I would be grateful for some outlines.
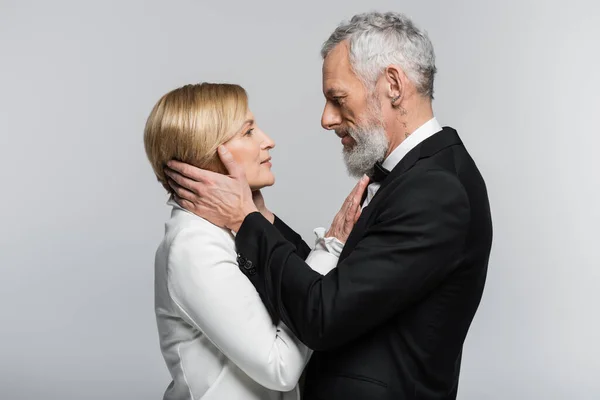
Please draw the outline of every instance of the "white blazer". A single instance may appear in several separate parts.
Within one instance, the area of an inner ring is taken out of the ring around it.
[[[254,286],[239,269],[234,239],[230,231],[218,227],[182,208],[172,199],[167,203],[173,207],[171,217],[165,227],[165,236],[158,248],[155,259],[155,307],[161,350],[173,380],[166,390],[163,400],[293,400],[299,399],[297,382],[311,354],[310,350],[299,341],[283,323],[275,327]],[[314,250],[306,261],[317,271],[324,275],[336,266],[338,258],[324,250]]]

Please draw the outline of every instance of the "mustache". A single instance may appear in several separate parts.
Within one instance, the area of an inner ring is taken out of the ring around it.
[[[335,130],[335,132],[339,137],[343,137],[349,135],[354,138],[355,138],[356,134],[356,129],[350,128],[345,128],[341,129]]]
[[[341,138],[345,136],[349,136],[355,140],[356,141],[360,140],[361,138],[361,132],[364,131],[360,128],[343,128],[345,129],[336,130],[335,133]]]

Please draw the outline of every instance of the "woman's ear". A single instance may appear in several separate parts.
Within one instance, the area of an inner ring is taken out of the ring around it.
[[[197,167],[204,169],[225,175],[229,174],[225,166],[222,162],[216,150],[215,151],[208,160]]]

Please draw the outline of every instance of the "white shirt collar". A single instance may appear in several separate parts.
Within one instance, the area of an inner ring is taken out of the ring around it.
[[[419,144],[434,134],[442,130],[442,128],[435,117],[434,117],[422,125],[409,136],[399,145],[392,152],[382,163],[383,167],[390,171],[414,148]]]

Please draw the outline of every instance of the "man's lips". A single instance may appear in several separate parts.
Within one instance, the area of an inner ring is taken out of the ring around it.
[[[355,141],[354,140],[347,132],[340,132],[336,131],[336,135],[341,138],[341,141],[344,146],[346,146],[351,144]]]
[[[343,145],[347,145],[351,144],[354,140],[353,139],[350,135],[346,135],[342,137],[341,141]]]

